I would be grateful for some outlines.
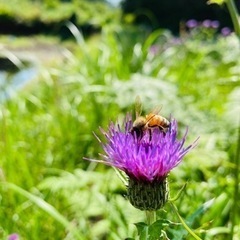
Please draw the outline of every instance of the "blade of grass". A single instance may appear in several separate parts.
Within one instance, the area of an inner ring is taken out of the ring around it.
[[[238,133],[237,140],[237,144],[235,156],[235,160],[234,177],[235,180],[234,185],[234,192],[232,208],[231,219],[232,222],[231,229],[230,239],[233,239],[234,235],[234,230],[237,225],[239,211],[237,202],[239,201],[239,179],[240,161],[240,119],[239,117]]]
[[[57,221],[64,226],[67,230],[73,234],[76,239],[81,239],[81,236],[71,223],[62,215],[51,205],[39,197],[34,195],[18,186],[12,183],[6,182],[1,182],[1,186],[2,185],[8,188],[25,197],[41,209],[51,216]]]
[[[176,207],[173,203],[174,202],[169,201],[170,205],[171,203],[172,208],[178,217],[183,226],[189,233],[190,234],[195,238],[193,239],[201,240],[201,238],[196,235],[188,226],[184,221],[178,212],[177,208]]]

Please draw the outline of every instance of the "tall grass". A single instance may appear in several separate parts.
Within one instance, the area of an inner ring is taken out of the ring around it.
[[[2,104],[1,109],[0,141],[1,185],[1,238],[12,232],[18,232],[23,239],[123,239],[136,234],[133,224],[128,224],[143,220],[143,215],[131,207],[124,197],[125,192],[123,184],[117,179],[111,169],[81,160],[83,156],[98,158],[99,147],[91,132],[98,132],[98,126],[106,127],[109,120],[121,119],[126,112],[133,111],[135,95],[140,95],[144,104],[144,110],[148,111],[157,105],[163,105],[162,114],[166,116],[172,115],[179,120],[180,133],[188,124],[190,139],[200,134],[200,144],[170,176],[171,195],[173,196],[188,181],[187,189],[176,203],[181,214],[188,222],[192,228],[198,229],[203,239],[224,239],[229,234],[231,225],[230,214],[231,204],[238,204],[233,200],[234,184],[233,172],[235,167],[232,157],[235,151],[236,131],[237,125],[233,125],[237,114],[231,110],[239,107],[239,98],[234,95],[239,89],[239,50],[234,36],[204,42],[193,38],[176,39],[167,32],[157,31],[146,37],[131,30],[119,29],[114,31],[107,29],[99,36],[86,43],[81,42],[63,64],[42,70],[38,78],[16,97]],[[174,225],[169,233],[173,239],[190,239],[180,225]],[[160,215],[174,221],[178,221],[171,213],[170,207],[166,205],[167,212],[159,211]],[[235,240],[240,237],[236,231]]]

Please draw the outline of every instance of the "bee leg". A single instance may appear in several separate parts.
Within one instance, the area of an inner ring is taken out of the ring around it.
[[[159,125],[159,130],[163,133],[164,137],[166,134],[166,129],[160,126]]]
[[[139,142],[141,140],[143,136],[143,132],[137,128],[132,128],[130,132],[134,137],[135,135]]]
[[[148,129],[149,133],[149,141],[153,140],[152,139],[152,132],[150,128]]]
[[[139,131],[137,135],[138,140],[140,141],[141,140],[143,136],[143,132],[141,131]]]

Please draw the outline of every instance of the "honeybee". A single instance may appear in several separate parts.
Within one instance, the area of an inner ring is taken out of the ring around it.
[[[158,114],[156,114],[153,112],[152,112],[147,115],[146,114],[147,126],[149,128],[153,128],[158,127],[162,130],[163,130],[169,127],[170,123],[166,118]]]
[[[144,117],[145,116],[141,116],[142,108],[140,97],[137,97],[135,101],[135,110],[136,118],[134,122],[133,121],[133,126],[131,130],[131,133],[134,134],[134,131],[138,139],[140,139],[142,138],[145,131],[147,130],[149,131],[150,141],[151,139],[151,135],[152,129],[157,128],[159,128],[159,130],[165,133],[168,130],[170,123],[167,119],[160,115],[159,114],[161,107],[158,107],[156,108]]]

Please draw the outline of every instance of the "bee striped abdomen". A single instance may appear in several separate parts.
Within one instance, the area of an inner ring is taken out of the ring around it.
[[[165,128],[169,127],[169,121],[165,118],[159,115],[150,114],[146,116],[146,118],[148,122],[147,124],[149,128],[153,128],[157,127],[161,128]]]

